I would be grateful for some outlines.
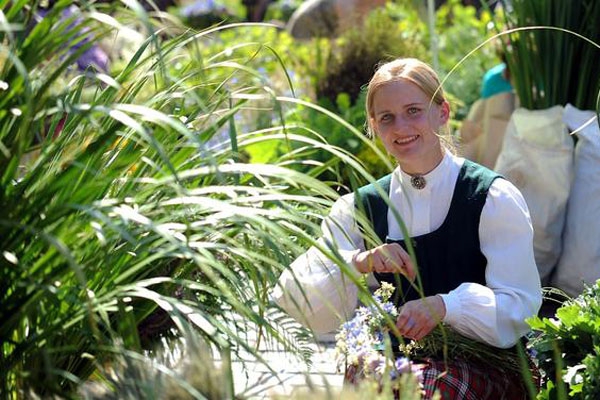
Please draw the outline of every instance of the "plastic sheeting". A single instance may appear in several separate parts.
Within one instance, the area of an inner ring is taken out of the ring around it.
[[[574,143],[563,120],[563,106],[557,106],[544,110],[528,110],[520,107],[514,111],[509,121],[500,153],[494,169],[503,175],[520,189],[529,207],[534,231],[534,252],[542,284],[547,286],[551,274],[556,266],[562,251],[562,235],[565,222],[566,208],[574,173],[573,162]]]
[[[569,129],[577,135],[578,139],[575,149],[575,175],[568,201],[566,213],[566,222],[563,237],[563,250],[551,285],[561,289],[571,296],[577,296],[584,290],[584,284],[591,285],[600,277],[600,131],[596,113],[592,111],[582,111],[570,105],[566,105],[564,115],[564,120]]]

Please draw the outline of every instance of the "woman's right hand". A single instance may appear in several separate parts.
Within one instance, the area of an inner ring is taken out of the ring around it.
[[[412,282],[416,276],[416,270],[412,262],[408,253],[397,243],[387,243],[366,251],[358,253],[353,259],[353,263],[359,272],[364,273],[376,272],[381,273],[400,273]]]

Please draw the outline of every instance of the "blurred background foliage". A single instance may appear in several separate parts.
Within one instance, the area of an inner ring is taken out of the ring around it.
[[[597,110],[600,103],[598,93],[600,86],[600,71],[597,67],[597,61],[600,56],[600,32],[593,27],[593,21],[600,17],[600,3],[593,0],[579,0],[572,2],[566,2],[559,0],[514,0],[506,8],[512,12],[499,14],[495,26],[497,33],[503,33],[502,42],[515,91],[523,107],[532,110],[539,110],[569,103],[582,110]]]
[[[315,38],[302,41],[292,38],[286,30],[279,28],[249,27],[223,32],[207,51],[215,49],[235,49],[235,43],[256,40],[256,47],[268,46],[273,54],[253,60],[259,71],[270,76],[270,85],[289,84],[288,93],[313,102],[341,116],[359,131],[364,132],[364,97],[362,92],[378,63],[400,56],[414,56],[433,62],[429,48],[430,34],[417,9],[408,1],[388,2],[385,8],[376,9],[363,19],[361,24],[345,31],[335,38]],[[472,104],[479,98],[482,77],[486,70],[499,62],[494,44],[481,48],[460,64],[462,58],[492,34],[489,24],[491,20],[490,13],[463,6],[458,0],[450,0],[438,9],[436,31],[440,45],[440,76],[446,76],[445,89],[453,104],[453,126],[457,128]],[[370,171],[386,171],[385,163],[363,141],[348,137],[347,129],[314,109],[301,107],[285,111],[286,121],[306,121],[330,143],[358,156]],[[250,161],[269,162],[290,150],[285,143],[272,143],[248,148]],[[276,111],[271,117],[266,113],[250,113],[247,117],[241,116],[245,128],[264,129],[280,117]],[[341,171],[332,164],[323,178],[338,182],[342,192],[348,191],[352,184],[351,171]],[[326,153],[319,151],[310,155],[322,162],[333,162]],[[247,54],[256,48],[250,46],[234,50]],[[287,78],[279,65],[277,57],[281,57],[286,67]]]

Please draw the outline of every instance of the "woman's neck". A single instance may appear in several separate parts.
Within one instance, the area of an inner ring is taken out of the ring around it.
[[[404,173],[413,176],[422,176],[427,174],[434,170],[441,163],[444,158],[445,154],[445,149],[441,147],[439,152],[429,159],[428,160],[422,159],[415,162],[399,162],[400,167]]]

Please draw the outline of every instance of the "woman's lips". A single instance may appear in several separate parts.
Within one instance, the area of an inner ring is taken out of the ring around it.
[[[409,144],[417,140],[419,136],[418,135],[414,135],[406,138],[397,139],[393,142],[399,145],[404,145]]]

